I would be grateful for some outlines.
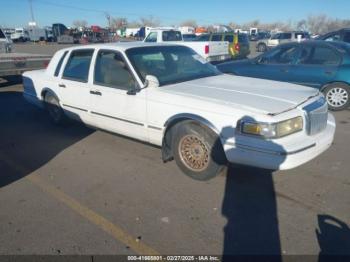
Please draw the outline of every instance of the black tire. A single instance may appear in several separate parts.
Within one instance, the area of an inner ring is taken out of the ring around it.
[[[172,147],[174,159],[179,167],[183,172],[185,174],[193,179],[201,181],[206,181],[213,178],[219,174],[225,166],[227,162],[220,140],[216,134],[206,128],[203,127],[197,123],[192,121],[185,121],[176,125],[172,141]]]
[[[45,106],[47,110],[52,121],[57,125],[65,125],[68,121],[68,120],[63,110],[60,105],[58,98],[53,94],[50,92],[46,92],[45,96],[44,97]]]
[[[323,90],[323,94],[324,94],[328,104],[329,109],[333,111],[338,111],[343,110],[349,107],[350,105],[350,86],[344,83],[334,83],[327,85]]]
[[[266,52],[267,49],[265,44],[260,43],[259,45],[258,43],[258,52]]]

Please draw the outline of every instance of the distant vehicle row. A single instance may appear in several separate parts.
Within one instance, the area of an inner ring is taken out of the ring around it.
[[[157,29],[152,29],[144,40],[144,42],[149,43],[165,43],[169,42],[190,47],[200,55],[208,62],[217,62],[224,61],[230,59],[228,42],[224,42],[200,41],[183,41],[183,38],[181,32],[177,30],[162,28]]]

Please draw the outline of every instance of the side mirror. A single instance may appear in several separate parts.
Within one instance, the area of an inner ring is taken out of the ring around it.
[[[145,79],[145,83],[144,87],[156,88],[160,86],[159,81],[157,77],[153,75],[146,75]]]

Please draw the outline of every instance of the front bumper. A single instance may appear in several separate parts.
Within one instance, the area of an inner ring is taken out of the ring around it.
[[[313,159],[328,149],[332,144],[334,137],[336,124],[333,115],[329,114],[328,116],[327,127],[321,132],[313,136],[307,136],[299,137],[297,142],[296,140],[293,146],[289,145],[277,144],[272,140],[266,142],[266,147],[258,147],[237,139],[234,142],[230,141],[223,141],[224,149],[227,158],[229,162],[262,168],[273,170],[282,170],[291,169],[301,165]]]

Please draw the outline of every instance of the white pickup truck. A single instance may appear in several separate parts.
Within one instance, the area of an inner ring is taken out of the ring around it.
[[[322,94],[316,89],[285,83],[223,74],[188,47],[168,44],[154,44],[137,42],[106,44],[72,47],[58,51],[52,59],[47,69],[27,72],[23,73],[24,96],[28,101],[47,110],[55,123],[63,123],[67,117],[79,120],[88,125],[120,134],[160,146],[164,162],[174,159],[184,173],[197,180],[206,180],[218,175],[228,161],[241,164],[274,170],[294,168],[311,160],[326,150],[332,143],[335,131],[335,121],[333,116],[327,112],[327,104]]]
[[[170,43],[183,45],[191,48],[204,58],[209,62],[218,62],[227,60],[231,58],[229,51],[229,43],[220,41],[216,42],[210,41],[183,41],[181,31],[170,29],[165,29],[159,28],[161,29],[151,29],[149,33],[144,40],[144,42]]]
[[[48,64],[52,56],[46,55],[34,54],[18,53],[12,52],[12,42],[5,35],[0,28],[0,78],[4,78],[8,76],[21,74],[25,71],[45,68]]]

